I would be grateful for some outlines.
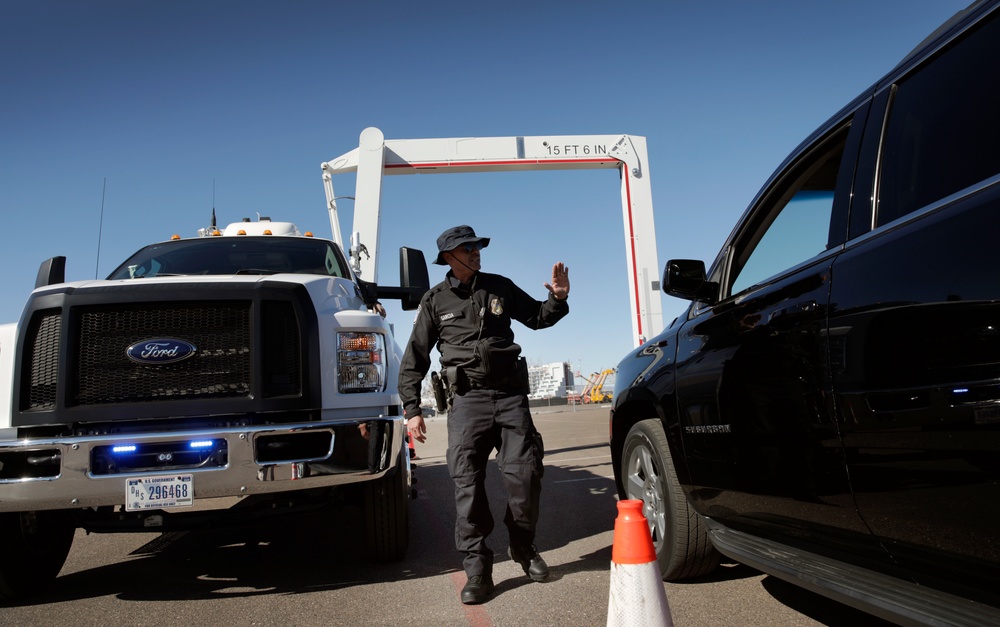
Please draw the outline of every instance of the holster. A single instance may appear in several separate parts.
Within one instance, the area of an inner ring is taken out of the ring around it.
[[[464,370],[461,366],[450,366],[442,369],[443,378],[445,379],[445,386],[449,393],[449,406],[453,401],[454,395],[463,395],[469,391],[471,387],[468,377]]]
[[[432,387],[435,398],[437,410],[439,412],[447,412],[451,405],[453,396],[448,387],[446,377],[439,376],[437,372],[431,371],[431,377]]]

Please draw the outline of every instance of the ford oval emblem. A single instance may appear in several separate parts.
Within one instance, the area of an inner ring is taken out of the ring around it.
[[[134,362],[146,365],[155,365],[179,362],[194,355],[197,349],[195,345],[183,340],[168,338],[145,339],[126,348],[126,356]]]

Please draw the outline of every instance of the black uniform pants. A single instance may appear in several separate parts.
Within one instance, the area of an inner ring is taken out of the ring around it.
[[[526,396],[491,390],[473,389],[462,395],[456,395],[448,415],[448,442],[447,461],[450,474],[454,482],[457,514],[455,536],[457,549],[465,555],[463,565],[468,576],[492,575],[493,553],[485,541],[495,525],[488,501],[485,484],[487,462],[493,450],[497,450],[497,461],[508,495],[508,501],[504,521],[509,534],[510,545],[519,548],[533,544],[537,525],[543,463],[543,446],[541,436],[534,428]]]

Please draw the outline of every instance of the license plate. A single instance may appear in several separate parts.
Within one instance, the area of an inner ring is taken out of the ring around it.
[[[127,478],[126,494],[126,511],[134,511],[192,506],[193,502],[193,474],[145,477]]]
[[[986,408],[976,409],[974,412],[974,418],[975,424],[990,424],[1000,422],[1000,408],[994,408]]]

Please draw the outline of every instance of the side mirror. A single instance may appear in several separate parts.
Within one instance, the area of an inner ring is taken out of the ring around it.
[[[715,282],[710,282],[706,280],[705,262],[698,260],[669,260],[665,266],[663,277],[663,290],[670,295],[687,300],[702,301],[711,304],[717,303],[719,284]]]
[[[400,247],[400,284],[402,289],[408,291],[401,299],[402,310],[414,310],[419,306],[421,299],[430,287],[426,262],[422,250]]]
[[[35,289],[46,286],[65,282],[65,270],[66,256],[57,256],[46,260],[41,263],[37,275],[35,285]]]
[[[385,299],[399,299],[403,310],[412,310],[417,308],[424,294],[430,288],[426,262],[423,254],[420,250],[403,247],[400,250],[400,287],[376,286],[376,284],[360,280],[358,281],[365,303],[371,305],[380,298]]]

